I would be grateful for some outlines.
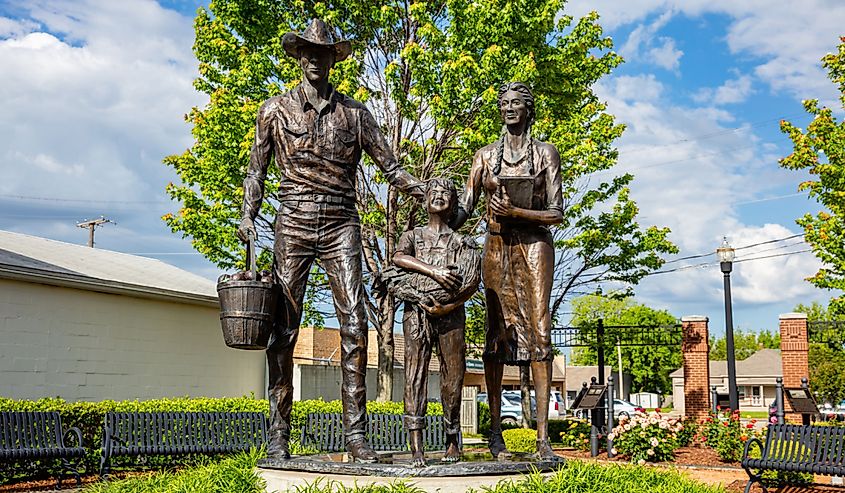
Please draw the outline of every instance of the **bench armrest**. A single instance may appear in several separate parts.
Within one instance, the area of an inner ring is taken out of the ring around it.
[[[63,438],[63,445],[67,447],[67,437],[72,435],[76,437],[77,445],[79,447],[83,447],[83,441],[82,434],[79,428],[75,427],[72,427],[65,431]]]
[[[751,437],[745,444],[742,459],[747,459],[749,456],[750,449],[753,444],[757,444],[760,450],[761,456],[764,450],[764,446],[761,440],[756,437]]]

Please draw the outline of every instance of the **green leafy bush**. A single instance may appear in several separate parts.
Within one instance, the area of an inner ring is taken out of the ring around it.
[[[679,447],[686,447],[693,443],[694,437],[698,434],[699,426],[693,417],[686,417],[682,422],[682,426],[681,430],[677,432],[677,441]]]
[[[532,429],[518,428],[516,429],[503,430],[503,436],[507,449],[512,452],[529,453],[536,452],[537,431]]]
[[[636,412],[634,416],[620,420],[619,425],[615,427],[608,438],[612,439],[615,450],[629,457],[631,461],[640,464],[647,462],[660,462],[674,459],[674,451],[678,444],[677,434],[684,428],[678,419],[665,416],[655,410],[649,413]]]
[[[490,428],[490,422],[491,418],[490,409],[488,404],[484,402],[477,402],[478,429],[478,433],[485,437],[489,436]]]
[[[580,450],[589,450],[590,446],[589,440],[590,436],[590,430],[591,426],[588,420],[573,418],[561,420],[562,430],[556,434],[560,439],[561,443],[566,447],[571,447]],[[550,436],[552,436],[552,431],[550,426]]]
[[[732,412],[728,410],[717,409],[716,413],[711,412],[709,417],[701,421],[697,437],[700,442],[716,451],[721,460],[728,462],[737,462],[741,459],[747,440],[758,435],[754,428],[756,421],[752,419],[748,424],[742,425],[738,411]]]

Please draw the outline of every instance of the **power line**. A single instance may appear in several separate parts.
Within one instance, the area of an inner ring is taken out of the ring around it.
[[[740,247],[736,247],[735,250],[739,250],[746,249],[762,245],[774,243],[787,240],[793,239],[799,237],[803,237],[803,233],[799,233],[801,234],[796,234],[788,237],[777,239],[769,240],[757,243],[751,245],[747,245]]]
[[[701,268],[715,266],[719,264],[719,262],[705,262],[704,263],[682,266],[676,268],[651,272],[646,274],[646,276],[669,273],[697,268]],[[764,256],[747,258],[734,260],[733,263],[738,263],[772,258],[792,255],[810,252],[813,250],[811,249],[806,249],[802,250],[773,254]]]
[[[87,203],[110,204],[162,204],[170,202],[160,200],[154,201],[147,200],[145,201],[122,201],[106,200],[84,199],[30,196],[6,194],[0,194],[0,199],[29,200],[61,202]]]
[[[760,257],[756,257],[743,259],[734,260],[734,264],[735,263],[758,260],[771,258],[803,253],[812,252],[812,249],[803,249],[805,250],[800,250],[792,252],[786,252],[778,254],[774,254]]]
[[[752,204],[757,203],[777,200],[799,196],[806,195],[808,194],[805,192],[798,192],[796,193],[783,195],[752,200],[732,203],[733,206]]]
[[[768,244],[775,243],[792,239],[799,237],[803,237],[803,234],[797,234],[783,238],[769,240],[749,245],[747,245],[735,248],[735,250],[741,250],[763,245]],[[663,265],[674,263],[686,260],[690,260],[699,258],[703,258],[714,254],[715,251],[670,260],[663,263]],[[785,246],[780,248],[786,248]],[[760,253],[759,251],[754,253]]]

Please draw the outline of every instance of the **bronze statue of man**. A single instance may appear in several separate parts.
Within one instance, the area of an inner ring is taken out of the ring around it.
[[[275,223],[273,281],[281,286],[282,293],[279,310],[267,351],[271,421],[268,456],[285,459],[290,457],[288,446],[293,393],[293,353],[299,330],[303,299],[310,269],[315,259],[319,259],[328,277],[340,326],[342,379],[341,392],[346,448],[354,460],[373,463],[378,457],[366,440],[366,410],[367,322],[362,274],[361,231],[355,196],[357,170],[362,151],[366,152],[381,169],[390,184],[421,199],[424,193],[421,183],[399,165],[373,117],[364,105],[334,90],[328,80],[331,67],[351,55],[350,41],[337,41],[323,21],[314,19],[302,35],[292,32],[284,35],[282,42],[286,53],[299,61],[303,74],[302,82],[286,94],[266,100],[258,111],[255,139],[245,180],[243,214],[238,234],[243,241],[255,229],[253,221],[262,202],[268,165],[272,155],[280,172],[279,207]]]

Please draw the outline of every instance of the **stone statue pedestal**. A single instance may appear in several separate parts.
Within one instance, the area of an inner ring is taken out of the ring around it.
[[[483,486],[492,486],[504,479],[513,478],[520,474],[527,474],[535,470],[550,473],[564,464],[562,457],[559,461],[537,460],[529,455],[515,454],[511,460],[494,461],[489,453],[473,454],[464,454],[464,460],[456,463],[441,463],[442,453],[426,453],[427,467],[418,468],[411,465],[411,456],[409,452],[392,453],[380,453],[380,463],[370,464],[348,462],[345,453],[321,454],[296,457],[289,460],[263,459],[258,462],[258,473],[267,482],[267,491],[283,491],[317,481],[336,481],[348,487],[375,484],[384,485],[404,479],[426,491],[438,491],[442,493],[458,492],[463,493],[470,487],[478,489]]]

